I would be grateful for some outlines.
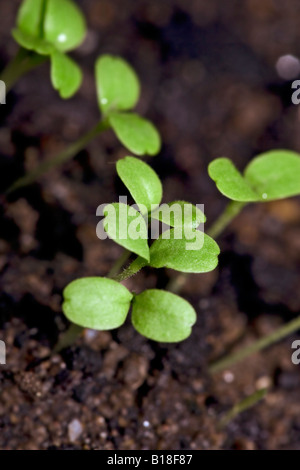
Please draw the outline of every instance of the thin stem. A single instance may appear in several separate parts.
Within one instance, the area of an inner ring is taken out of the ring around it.
[[[226,207],[225,209],[210,228],[207,233],[209,236],[215,239],[219,237],[236,216],[240,213],[247,203],[235,201],[231,201]]]
[[[126,280],[136,274],[144,267],[147,265],[147,261],[143,258],[142,257],[138,257],[120,274],[114,277],[115,281],[121,282]]]
[[[222,371],[230,367],[246,358],[254,353],[258,352],[271,345],[279,341],[294,332],[300,329],[300,316],[295,319],[289,322],[283,326],[277,329],[272,333],[237,351],[237,352],[227,356],[211,364],[208,371],[212,374]]]
[[[81,327],[75,324],[71,324],[67,330],[63,333],[61,335],[53,351],[54,354],[60,352],[64,349],[72,345],[77,339],[80,336],[84,329]]]
[[[266,396],[267,392],[267,388],[263,388],[258,390],[235,405],[224,415],[219,424],[219,430],[226,426],[241,413],[247,410],[255,405]]]
[[[167,284],[166,289],[167,290],[175,294],[178,294],[181,290],[186,282],[187,278],[187,273],[180,273],[170,280],[169,281]]]
[[[219,217],[215,222],[210,228],[207,233],[211,237],[215,239],[223,232],[235,217],[239,214],[246,204],[247,203],[243,203],[235,201],[231,201]],[[186,281],[188,273],[181,273],[170,280],[166,287],[167,290],[176,294],[180,292]]]
[[[31,70],[35,68],[39,65],[46,61],[49,58],[46,56],[40,55],[34,52],[27,50],[23,48],[20,48],[14,58],[13,58],[2,72],[0,78],[6,85],[6,92],[9,92],[11,89],[20,78]]]
[[[131,255],[131,252],[127,250],[124,250],[123,254],[118,258],[112,267],[107,276],[109,278],[113,279],[118,276],[119,273],[123,266],[127,261]]]
[[[70,159],[80,151],[85,148],[87,144],[99,134],[110,127],[108,123],[105,119],[104,121],[101,121],[89,131],[78,139],[78,140],[65,149],[55,157],[47,159],[37,166],[34,170],[22,177],[15,181],[12,186],[10,186],[6,192],[7,195],[35,181],[51,169],[52,169],[61,165]]]

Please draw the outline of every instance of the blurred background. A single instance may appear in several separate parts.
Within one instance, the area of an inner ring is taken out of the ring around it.
[[[247,207],[219,240],[222,252],[219,268],[212,273],[190,276],[181,293],[197,308],[198,321],[189,339],[177,345],[155,344],[138,335],[128,323],[117,331],[96,333],[87,331],[72,347],[55,356],[48,357],[60,334],[68,325],[61,313],[61,292],[68,282],[82,276],[105,275],[122,250],[112,242],[98,240],[96,236],[96,209],[99,204],[116,200],[124,189],[116,177],[115,162],[127,153],[110,131],[99,137],[67,164],[50,172],[34,184],[15,193],[0,203],[0,244],[0,338],[7,343],[7,366],[0,366],[0,448],[8,449],[300,449],[300,368],[291,363],[291,338],[212,378],[207,374],[207,363],[237,346],[245,345],[295,317],[300,311],[300,198]],[[76,96],[64,102],[50,86],[48,63],[43,65],[20,80],[1,107],[0,148],[0,178],[1,194],[16,179],[45,158],[57,153],[96,123],[99,117],[94,80],[94,62],[99,55],[109,53],[122,56],[132,64],[141,79],[142,93],[137,110],[154,122],[162,136],[163,148],[157,157],[147,159],[163,180],[164,200],[181,199],[204,205],[209,225],[227,204],[207,175],[207,164],[216,157],[227,156],[242,170],[257,153],[276,148],[284,148],[300,151],[300,108],[292,103],[292,81],[300,78],[300,3],[296,0],[230,0],[226,2],[197,0],[132,1],[128,0],[79,0],[79,4],[86,16],[89,30],[84,44],[72,54],[84,71],[84,82]],[[2,69],[18,50],[10,34],[20,1],[0,2],[0,64]],[[218,424],[223,412],[263,385],[271,388],[263,402],[241,415],[220,432]],[[163,288],[174,273],[147,270],[126,284],[136,291],[157,286]]]

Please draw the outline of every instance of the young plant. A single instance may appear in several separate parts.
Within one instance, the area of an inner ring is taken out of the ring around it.
[[[194,309],[187,301],[172,293],[156,289],[147,290],[137,295],[130,292],[119,283],[140,271],[145,266],[157,268],[170,267],[178,271],[200,273],[211,271],[217,266],[220,249],[216,242],[207,235],[197,230],[198,225],[205,222],[205,216],[197,207],[183,201],[177,201],[160,206],[162,195],[162,186],[158,176],[149,165],[136,158],[130,156],[117,162],[117,172],[135,201],[137,209],[122,203],[107,204],[103,212],[104,218],[97,229],[103,227],[110,238],[123,247],[138,256],[121,274],[113,279],[91,277],[79,279],[70,283],[64,291],[63,311],[69,320],[80,326],[102,330],[117,328],[125,322],[130,306],[132,310],[132,324],[139,333],[153,340],[164,342],[176,342],[181,341],[189,336],[196,317]],[[167,222],[173,228],[161,234],[150,247],[147,234],[149,224],[153,220]],[[194,249],[186,249],[187,244],[201,237],[201,243]]]
[[[250,202],[262,202],[276,200],[298,195],[300,192],[300,163],[299,154],[288,150],[274,150],[260,155],[253,159],[246,168],[243,175],[239,172],[229,158],[218,158],[209,165],[209,175],[215,182],[220,192],[227,197],[232,200],[245,203]]]
[[[84,16],[76,4],[71,0],[24,0],[20,7],[17,15],[16,26],[11,33],[21,48],[15,59],[6,70],[2,78],[9,90],[14,82],[24,73],[31,68],[49,58],[51,65],[51,81],[53,86],[59,93],[62,98],[70,98],[80,87],[82,79],[82,73],[78,66],[66,53],[78,47],[84,40],[86,33],[86,25]]]
[[[155,289],[147,290],[138,295],[131,293],[120,283],[136,273],[145,266],[156,268],[166,267],[185,273],[204,273],[212,270],[217,266],[220,249],[211,235],[218,236],[248,202],[261,202],[280,199],[300,194],[300,154],[287,150],[275,150],[258,156],[251,161],[243,175],[237,170],[229,159],[221,158],[214,160],[209,166],[209,173],[221,192],[233,201],[202,238],[202,246],[192,250],[187,249],[187,242],[191,240],[191,234],[197,239],[198,225],[205,222],[205,216],[197,207],[182,201],[175,201],[167,205],[170,213],[170,208],[187,206],[191,209],[187,217],[180,211],[176,211],[168,218],[160,205],[162,197],[162,187],[157,174],[145,163],[133,157],[128,157],[117,162],[117,172],[136,203],[136,209],[121,203],[109,204],[104,210],[103,228],[114,241],[139,256],[120,274],[114,275],[114,279],[100,278],[84,278],[73,281],[64,290],[63,311],[69,320],[80,326],[102,330],[116,328],[123,324],[131,306],[132,310],[131,322],[139,333],[153,340],[164,342],[177,342],[187,338],[196,319],[195,311],[189,303],[174,293]],[[299,328],[300,318],[260,341],[257,346],[249,347],[243,352],[224,359],[212,366],[212,371],[222,370],[224,366],[229,365],[287,335]],[[148,224],[152,220],[166,222],[173,228],[162,234],[149,246],[146,236]],[[138,232],[143,236],[137,239],[128,228],[132,224],[139,228]],[[116,262],[119,268],[128,258],[128,252],[121,257],[123,263]]]
[[[7,190],[7,194],[16,190],[35,181],[42,175],[51,169],[64,163],[86,147],[89,142],[105,130],[112,129],[119,140],[131,153],[139,156],[148,155],[152,156],[157,154],[160,150],[161,146],[161,141],[159,133],[153,124],[133,111],[140,97],[140,85],[138,77],[132,67],[123,59],[119,57],[110,55],[103,55],[96,60],[95,71],[95,79],[98,103],[101,115],[101,119],[94,127],[66,149],[58,155],[41,163],[36,169],[19,179]]]
[[[253,159],[246,168],[243,175],[239,172],[231,161],[226,158],[219,158],[210,163],[208,170],[210,176],[215,182],[220,192],[232,201],[221,216],[212,227],[210,231],[213,237],[217,237],[231,221],[248,203],[272,201],[294,196],[300,194],[300,163],[299,154],[295,152],[287,150],[273,150],[260,155]]]

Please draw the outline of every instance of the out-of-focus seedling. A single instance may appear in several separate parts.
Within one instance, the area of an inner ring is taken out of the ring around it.
[[[21,69],[25,62],[34,64],[49,58],[51,63],[51,81],[53,86],[60,94],[61,98],[70,98],[79,89],[82,79],[82,73],[78,66],[66,53],[78,47],[83,41],[86,34],[86,25],[84,16],[76,4],[71,0],[24,0],[19,9],[17,16],[16,26],[12,32],[13,37],[23,50],[23,54],[17,56],[13,65],[10,69],[10,76],[6,71],[6,77],[4,74],[4,80],[9,88],[19,76],[17,65]],[[15,70],[15,76],[12,75]]]
[[[139,156],[148,155],[153,156],[160,152],[161,145],[161,141],[159,133],[153,124],[146,119],[132,111],[139,99],[140,95],[140,84],[137,76],[133,68],[123,59],[119,57],[108,55],[103,55],[96,61],[95,70],[95,80],[98,100],[99,110],[101,114],[101,120],[90,130],[69,147],[56,156],[43,162],[34,170],[18,180],[8,189],[7,193],[11,192],[35,181],[42,175],[51,169],[62,164],[71,158],[84,148],[88,143],[102,132],[111,129],[113,130],[120,141],[129,151]]]
[[[209,174],[216,184],[221,193],[232,200],[223,213],[211,228],[210,232],[212,236],[218,236],[247,203],[272,201],[290,197],[300,195],[300,154],[289,150],[273,150],[260,155],[253,159],[246,168],[243,174],[238,171],[230,160],[226,158],[220,158],[213,161],[209,166]],[[284,338],[300,328],[300,316],[253,343],[213,363],[209,368],[212,373],[219,372],[232,366],[236,363]]]
[[[299,154],[286,150],[273,150],[260,155],[253,159],[246,168],[243,175],[237,170],[232,161],[226,158],[220,158],[213,161],[209,166],[209,174],[216,184],[220,192],[231,200],[242,202],[259,202],[270,201],[294,196],[300,194],[300,163]]]

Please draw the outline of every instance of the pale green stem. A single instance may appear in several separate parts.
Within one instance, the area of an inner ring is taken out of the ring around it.
[[[71,324],[65,332],[61,334],[59,339],[53,350],[53,354],[61,352],[64,349],[72,345],[82,333],[84,329],[81,327],[75,324]]]
[[[248,203],[235,201],[231,201],[225,209],[210,228],[208,229],[207,234],[214,239],[218,238],[232,221],[235,219],[246,205]]]
[[[49,57],[41,55],[34,53],[36,52],[29,51],[23,48],[20,48],[16,55],[9,63],[6,67],[1,73],[0,79],[5,83],[6,87],[6,92],[9,92],[11,89],[20,78],[33,69],[47,60]]]
[[[138,273],[141,269],[147,265],[147,261],[141,257],[137,257],[121,274],[113,278],[117,281],[120,282],[124,281],[129,278]]]
[[[210,365],[209,370],[212,374],[222,371],[230,367],[246,358],[254,353],[258,352],[271,345],[279,341],[294,332],[300,329],[300,317],[297,318],[289,322],[283,326],[277,329],[273,332],[271,334],[267,335],[262,338],[232,354],[225,357],[215,362]]]
[[[229,421],[230,422],[235,418],[241,413],[247,410],[255,405],[266,396],[268,390],[265,388],[256,391],[252,394],[244,399],[240,402],[232,407],[223,417],[220,422],[218,427],[221,429],[228,425]]]
[[[124,250],[123,254],[118,258],[112,267],[107,276],[108,278],[115,279],[118,275],[123,266],[127,261],[131,255],[131,252],[127,250]]]
[[[102,132],[109,128],[109,123],[105,120],[100,122],[75,142],[65,149],[60,153],[54,157],[47,159],[37,166],[34,170],[15,181],[12,185],[6,192],[7,195],[13,192],[18,189],[34,182],[44,174],[50,170],[61,165],[73,157],[86,147],[87,144]]]

